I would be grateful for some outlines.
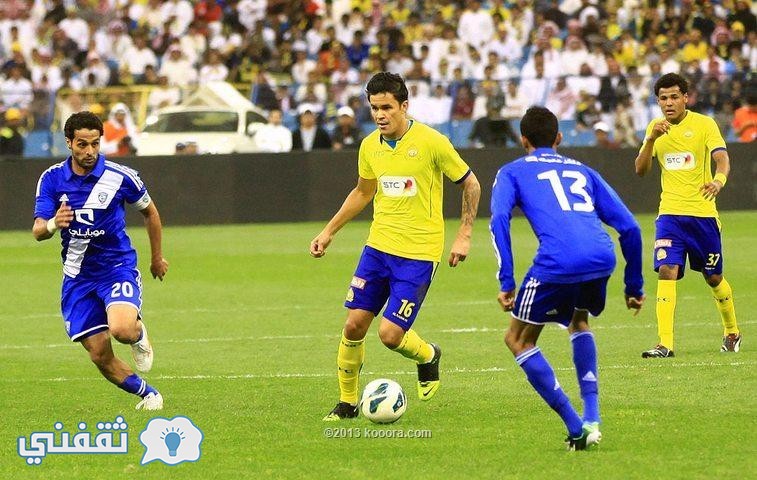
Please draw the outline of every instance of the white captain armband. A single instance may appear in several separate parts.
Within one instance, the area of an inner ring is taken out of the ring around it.
[[[147,192],[145,192],[145,194],[138,200],[132,204],[136,209],[140,211],[143,210],[148,207],[151,202],[151,198]]]

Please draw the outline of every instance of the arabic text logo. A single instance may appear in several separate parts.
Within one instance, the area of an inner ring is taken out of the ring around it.
[[[63,430],[63,422],[55,422],[53,432],[33,432],[29,437],[28,447],[26,437],[18,437],[18,454],[26,460],[27,466],[41,465],[43,457],[53,454],[124,454],[128,452],[128,426],[122,416],[117,416],[114,422],[98,422],[96,426],[99,433],[92,438],[92,434],[87,431],[87,426],[85,422],[79,422],[78,427],[79,432],[72,434]]]

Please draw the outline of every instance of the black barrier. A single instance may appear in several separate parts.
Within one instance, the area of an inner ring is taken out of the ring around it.
[[[124,158],[115,160],[139,171],[159,209],[165,225],[180,225],[273,222],[325,221],[334,214],[357,181],[356,151],[273,154],[217,155]],[[635,176],[633,162],[637,153],[636,149],[604,150],[593,148],[566,148],[559,151],[596,169],[612,185],[634,213],[656,212],[661,188],[657,166],[644,178]],[[34,195],[39,175],[53,163],[48,159],[19,159],[15,160],[0,160],[0,229],[30,229],[33,222]],[[718,209],[757,209],[757,158],[754,144],[733,144],[728,146],[732,168],[727,186],[718,200]],[[513,148],[500,150],[461,150],[461,155],[472,167],[483,187],[479,216],[488,217],[492,181],[500,166],[522,155],[523,150]],[[444,198],[445,212],[449,218],[459,217],[461,194],[458,186],[447,181]],[[370,219],[370,207],[359,218]],[[139,221],[139,214],[129,219]]]

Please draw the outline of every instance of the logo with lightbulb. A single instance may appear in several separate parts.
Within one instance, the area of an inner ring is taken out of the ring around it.
[[[197,462],[201,455],[200,445],[203,439],[203,433],[188,417],[178,416],[171,419],[159,417],[151,419],[141,433],[139,439],[146,449],[140,464],[144,465],[155,460],[159,460],[168,465],[174,465],[184,462]]]

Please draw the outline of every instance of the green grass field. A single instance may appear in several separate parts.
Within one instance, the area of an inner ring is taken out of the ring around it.
[[[398,380],[409,394],[408,411],[398,423],[380,427],[361,418],[343,425],[356,429],[342,432],[359,438],[326,438],[322,418],[337,400],[335,354],[345,314],[342,302],[367,231],[367,223],[349,224],[337,237],[325,258],[316,261],[307,254],[309,241],[323,225],[297,224],[165,228],[164,249],[171,266],[165,282],[145,280],[144,314],[156,352],[155,367],[144,377],[163,392],[167,406],[159,415],[133,411],[137,400],[103,380],[80,346],[68,342],[59,313],[61,267],[58,240],[36,243],[29,232],[0,232],[0,330],[0,479],[240,478],[603,478],[662,478],[671,479],[754,478],[757,473],[757,374],[757,337],[754,333],[757,283],[755,236],[756,212],[723,212],[725,272],[735,291],[737,313],[745,338],[740,354],[720,354],[722,328],[710,292],[699,274],[688,274],[678,286],[676,359],[642,360],[639,353],[656,342],[654,307],[655,277],[651,269],[653,216],[639,216],[645,237],[645,279],[650,301],[636,318],[625,309],[619,271],[612,278],[606,312],[593,323],[600,353],[600,390],[604,439],[598,452],[565,452],[563,424],[532,390],[501,340],[508,318],[496,305],[495,261],[485,219],[478,220],[471,257],[456,270],[442,264],[415,327],[421,336],[444,347],[441,391],[426,405],[415,398],[415,366],[381,346],[374,328],[370,331],[361,385],[381,376]],[[129,424],[129,453],[124,455],[48,455],[39,466],[28,466],[16,452],[17,437],[50,430],[57,420],[75,433],[77,423],[111,420],[121,413]],[[138,437],[151,417],[189,416],[204,433],[200,462],[170,467],[159,462],[139,465],[144,451]],[[543,332],[540,344],[574,403],[580,402],[566,332],[551,326]],[[513,226],[518,276],[522,276],[532,257],[536,243],[525,220],[517,218]],[[380,430],[417,430],[430,430],[431,438],[363,438]],[[141,228],[130,229],[140,255],[142,272],[148,272],[146,236]],[[118,345],[118,353],[131,362],[128,347]],[[457,225],[449,222],[447,239]]]

